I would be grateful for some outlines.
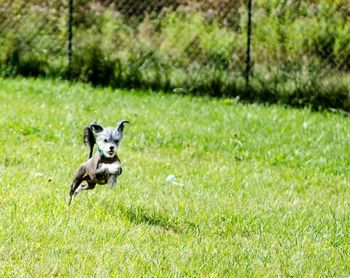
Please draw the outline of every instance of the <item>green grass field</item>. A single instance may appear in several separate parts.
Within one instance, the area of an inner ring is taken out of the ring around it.
[[[0,181],[0,277],[147,277],[151,276],[172,277],[215,277],[268,276],[323,277],[327,276],[348,277],[350,273],[350,137],[349,118],[328,112],[314,113],[307,109],[298,110],[275,106],[250,105],[221,100],[139,91],[100,89],[80,84],[74,85],[67,82],[20,79],[0,79],[1,136]],[[129,119],[119,151],[123,164],[123,173],[113,191],[106,186],[97,186],[95,190],[82,192],[69,208],[67,204],[70,183],[76,168],[86,158],[88,151],[82,142],[82,128],[91,121],[98,120],[103,126],[114,125],[121,119]],[[177,183],[166,182],[166,177],[171,174],[177,177]]]

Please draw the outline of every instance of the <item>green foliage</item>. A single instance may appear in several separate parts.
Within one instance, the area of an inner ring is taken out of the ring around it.
[[[267,13],[264,5],[257,7],[255,18],[254,46],[256,49],[255,56],[255,62],[263,64],[266,60],[272,63],[277,59],[282,62],[289,61],[299,62],[303,58],[311,61],[316,60],[316,63],[324,63],[331,66],[336,69],[340,69],[347,68],[348,60],[345,58],[349,55],[346,43],[350,38],[348,31],[349,25],[347,18],[340,14],[341,9],[337,9],[337,6],[333,6],[329,4],[309,5],[304,3],[294,7],[293,1],[281,1],[271,12]]]
[[[7,12],[1,15],[5,23],[1,31],[0,44],[0,64],[1,74],[7,76],[21,75],[28,76],[65,76],[66,72],[66,51],[65,47],[66,43],[66,31],[67,27],[65,17],[60,15],[65,11],[60,0],[50,1],[49,5],[40,6],[38,1],[33,1],[30,5],[25,1],[11,1],[11,3],[3,4],[7,9],[2,10]]]
[[[348,21],[344,27],[340,29],[337,30],[336,37],[333,48],[333,55],[335,64],[339,66],[338,67],[343,69],[347,71],[350,71],[350,35],[349,37],[350,31],[350,22]]]
[[[346,11],[347,2],[342,0],[336,1],[272,1],[260,0],[254,2],[252,48],[253,69],[250,88],[244,86],[246,51],[246,28],[247,15],[244,1],[175,1],[170,6],[162,2],[157,4],[150,0],[145,5],[144,14],[136,13],[137,16],[129,17],[133,9],[127,11],[120,8],[127,4],[124,0],[110,6],[104,1],[92,1],[81,0],[76,3],[73,48],[74,55],[70,74],[68,74],[65,43],[66,33],[66,22],[59,16],[62,12],[62,5],[55,1],[58,8],[50,8],[37,2],[30,6],[28,14],[20,14],[25,2],[19,1],[11,16],[20,16],[21,20],[16,23],[21,32],[12,35],[7,29],[0,39],[1,63],[1,74],[7,76],[20,75],[31,76],[53,76],[68,77],[93,84],[124,88],[148,88],[159,90],[208,95],[218,97],[232,96],[253,101],[277,102],[293,105],[310,105],[315,108],[338,108],[349,111],[348,100],[350,92],[348,84],[350,65],[350,25]],[[45,23],[34,37],[31,31],[37,29],[37,22]]]
[[[33,53],[27,50],[23,42],[17,37],[13,35],[10,35],[2,39],[2,44],[4,45],[2,48],[3,51],[2,56],[2,64],[0,68],[2,69],[2,74],[5,76],[23,75],[24,76],[37,76],[44,75],[47,64],[40,56]]]
[[[165,59],[170,60],[175,64],[180,64],[185,67],[198,59],[203,64],[210,64],[216,67],[222,67],[227,69],[232,55],[238,47],[235,40],[239,40],[234,33],[227,28],[220,27],[218,21],[207,22],[202,13],[182,13],[174,12],[169,14],[162,22],[162,33],[160,38],[161,42],[159,48],[160,54],[166,57]],[[240,47],[244,47],[241,43]]]
[[[323,65],[312,65],[308,67],[295,68],[293,71],[285,71],[285,67],[275,68],[271,67],[259,70],[260,75],[256,75],[253,81],[252,87],[256,90],[255,94],[250,92],[251,99],[258,98],[265,102],[287,104],[297,107],[302,107],[306,106],[315,110],[324,109],[325,105],[330,108],[339,108],[346,111],[350,111],[349,77],[346,75],[339,77],[330,77],[326,71],[319,70]]]
[[[117,73],[116,61],[108,57],[108,53],[104,52],[100,46],[101,40],[95,37],[90,41],[85,40],[84,43],[77,47],[73,57],[71,68],[71,77],[74,79],[86,82],[89,82],[94,85],[109,85],[116,81],[118,72]]]

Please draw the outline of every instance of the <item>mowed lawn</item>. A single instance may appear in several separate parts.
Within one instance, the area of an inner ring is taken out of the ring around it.
[[[112,90],[54,80],[0,79],[0,120],[1,124],[0,189],[0,277],[151,277],[241,277],[268,276],[323,277],[328,276],[349,277],[350,270],[350,118],[330,112],[315,113],[307,109],[292,109],[278,106],[250,105],[224,100],[174,95],[136,90]],[[121,119],[129,120],[118,152],[123,164],[123,173],[114,189],[104,186],[80,193],[69,208],[67,203],[70,183],[76,168],[86,159],[88,152],[82,141],[82,130],[85,125],[94,120],[105,126],[113,126]],[[176,183],[165,181],[168,175],[176,175]]]

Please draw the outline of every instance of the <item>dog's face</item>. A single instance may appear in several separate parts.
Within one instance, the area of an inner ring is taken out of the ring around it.
[[[118,147],[123,135],[124,125],[126,123],[128,123],[128,121],[123,121],[119,122],[116,128],[109,127],[105,128],[96,123],[91,126],[96,135],[96,141],[97,145],[101,150],[106,157],[110,158],[114,157],[117,153],[117,151]]]

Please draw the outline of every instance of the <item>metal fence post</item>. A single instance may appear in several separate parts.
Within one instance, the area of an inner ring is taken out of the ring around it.
[[[70,79],[72,74],[72,72],[71,74],[72,59],[73,52],[72,48],[73,30],[72,31],[73,23],[74,3],[74,0],[69,0],[69,7],[68,26],[68,44],[67,48],[68,54],[68,75]]]
[[[250,84],[251,66],[251,41],[252,17],[252,0],[247,0],[247,9],[248,13],[247,28],[247,36],[246,55],[246,68],[245,72],[246,88],[248,88]]]

